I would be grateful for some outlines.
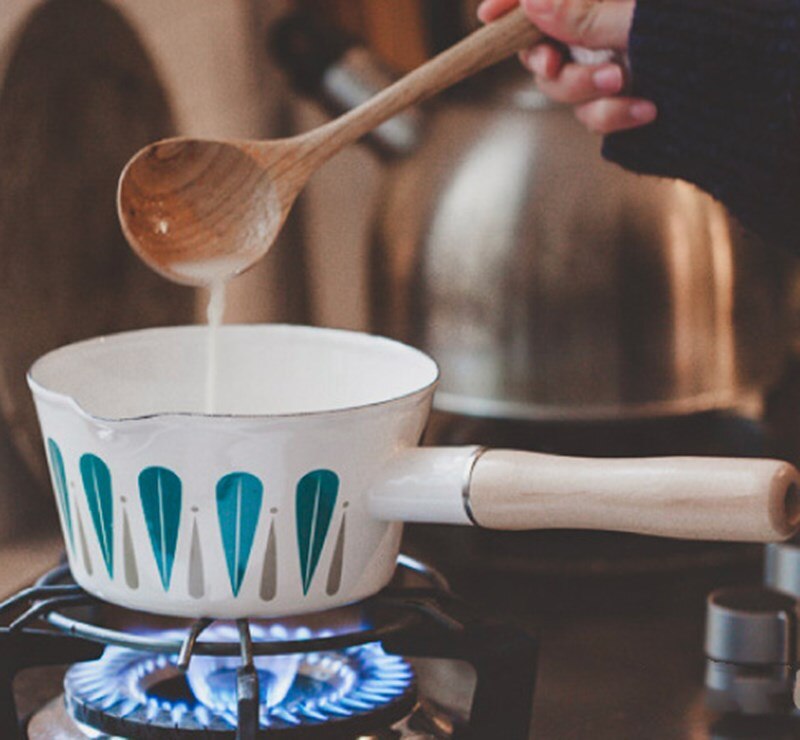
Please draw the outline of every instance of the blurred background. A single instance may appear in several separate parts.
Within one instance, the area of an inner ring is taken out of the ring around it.
[[[796,264],[783,254],[765,249],[731,222],[719,206],[687,185],[631,175],[599,160],[599,141],[576,124],[570,112],[542,99],[513,59],[382,127],[370,140],[344,151],[312,179],[270,255],[231,286],[226,322],[283,321],[368,330],[396,337],[428,350],[442,366],[442,383],[426,440],[431,443],[477,443],[598,456],[681,454],[770,455],[800,461]],[[73,340],[124,329],[203,320],[206,296],[165,282],[138,263],[118,229],[114,197],[119,170],[138,147],[169,135],[272,139],[310,128],[346,110],[473,29],[476,2],[463,0],[17,0],[0,4],[0,535],[5,592],[20,587],[57,559],[62,547],[25,373],[37,355]],[[662,541],[618,534],[565,532],[509,534],[415,526],[406,541],[412,553],[440,565],[467,594],[545,630],[542,737],[699,737],[702,624],[704,594],[716,584],[759,578],[761,547]],[[567,704],[607,719],[603,728],[563,712]],[[662,733],[641,734],[645,714],[658,716]]]

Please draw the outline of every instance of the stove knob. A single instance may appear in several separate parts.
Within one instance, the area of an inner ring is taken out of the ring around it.
[[[769,544],[765,549],[765,572],[764,577],[767,587],[789,594],[800,599],[800,541],[778,544]]]
[[[785,714],[793,709],[794,674],[797,654],[797,629],[798,605],[794,599],[784,594],[762,588],[728,588],[715,591],[708,597],[705,639],[707,704],[718,711],[748,714]]]

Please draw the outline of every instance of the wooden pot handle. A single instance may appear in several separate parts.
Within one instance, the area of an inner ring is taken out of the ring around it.
[[[800,524],[800,473],[789,463],[773,460],[685,457],[617,459],[590,459],[501,450],[487,450],[475,461],[467,495],[468,512],[475,523],[491,529],[516,530],[560,528],[611,530],[689,539],[749,541],[777,541],[792,535]]]

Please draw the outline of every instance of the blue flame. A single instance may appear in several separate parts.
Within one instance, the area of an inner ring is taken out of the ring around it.
[[[220,713],[235,711],[237,704],[236,694],[237,670],[241,665],[240,657],[227,657],[195,656],[191,661],[187,674],[187,679],[194,694],[202,704]],[[254,665],[259,677],[260,705],[271,708],[284,701],[295,680],[302,656],[289,654],[254,658]],[[285,640],[289,638],[288,631],[280,625],[267,627],[257,624],[251,624],[251,635],[254,640],[265,641]],[[222,642],[237,642],[239,630],[231,623],[218,623],[206,631],[206,639]]]
[[[242,664],[239,658],[200,656],[193,657],[185,682],[176,665],[176,657],[110,646],[98,661],[73,665],[64,677],[68,708],[84,704],[124,719],[145,717],[154,725],[169,727],[185,724],[200,729],[234,729],[237,721],[236,670]],[[414,674],[405,659],[385,653],[380,643],[369,643],[336,651],[259,657],[254,660],[260,683],[260,719],[262,727],[293,727],[345,718],[379,709],[406,695],[413,688]],[[251,625],[253,640],[303,640],[312,636],[308,629],[289,630],[279,626],[266,627],[257,623]],[[232,625],[214,624],[204,635],[204,639],[217,641],[238,640],[238,634]],[[164,688],[169,682],[182,684],[183,690],[178,698]],[[325,637],[332,633],[317,633],[315,637]]]

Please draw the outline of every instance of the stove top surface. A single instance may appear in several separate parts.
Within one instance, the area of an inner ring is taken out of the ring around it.
[[[447,711],[426,702],[415,704],[407,714],[398,721],[379,729],[358,736],[358,740],[447,740],[455,737],[454,732],[453,720]],[[68,714],[62,696],[51,700],[32,717],[27,728],[27,740],[86,740],[87,736],[86,732],[79,728]]]

